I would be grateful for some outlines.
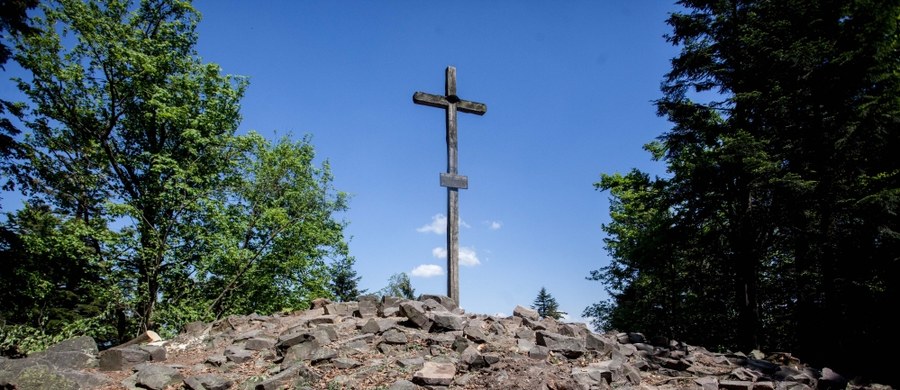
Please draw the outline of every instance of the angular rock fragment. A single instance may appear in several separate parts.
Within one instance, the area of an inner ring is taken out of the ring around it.
[[[573,337],[563,336],[559,334],[543,331],[538,331],[536,335],[537,344],[549,348],[551,351],[558,352],[569,358],[577,358],[585,353],[584,341],[581,339]]]
[[[463,330],[463,334],[469,339],[477,343],[484,343],[488,341],[488,338],[480,327],[468,325]]]
[[[355,314],[359,317],[364,318],[370,318],[378,316],[378,309],[376,301],[360,301],[358,306],[358,310]]]
[[[467,338],[463,337],[458,337],[453,341],[452,346],[451,346],[453,350],[458,352],[461,353],[470,347],[470,343]]]
[[[246,341],[244,345],[245,349],[253,351],[257,351],[270,349],[274,347],[277,341],[270,337],[255,337]]]
[[[311,357],[310,355],[309,360],[314,364],[333,359],[333,358],[337,357],[337,352],[331,349],[327,348],[319,348],[312,352]]]
[[[310,325],[331,324],[335,324],[340,322],[341,318],[340,316],[332,315],[321,315],[323,316],[318,316],[310,319],[308,322]]]
[[[379,308],[379,315],[382,317],[391,317],[397,315],[399,312],[399,308],[401,300],[399,297],[385,296],[382,299],[381,305]]]
[[[433,326],[432,331],[450,331],[463,330],[464,324],[464,320],[463,316],[458,315],[448,312],[441,312],[433,314]]]
[[[584,388],[591,388],[595,386],[604,387],[609,385],[612,381],[612,377],[609,371],[591,365],[586,367],[574,367],[571,371],[572,378],[580,385]]]
[[[423,304],[423,303],[415,301],[405,301],[400,304],[400,313],[419,328],[426,332],[430,330],[433,324],[433,320],[429,316]]]
[[[284,362],[294,362],[304,360],[311,360],[315,352],[323,346],[319,342],[314,339],[310,339],[309,341],[297,344],[290,347],[284,354]]]
[[[535,331],[527,327],[523,327],[516,330],[515,335],[517,338],[524,339],[532,341],[536,341],[536,336]]]
[[[68,377],[58,370],[48,366],[42,365],[34,365],[26,368],[19,372],[12,381],[5,384],[1,383],[2,388],[19,389],[44,389],[77,390],[81,388],[79,382],[75,379]],[[13,385],[8,387],[6,385]]]
[[[414,383],[407,380],[398,380],[391,385],[387,390],[417,390],[421,388]]]
[[[385,343],[392,344],[404,344],[408,343],[408,338],[406,334],[396,329],[392,328],[385,332],[382,336]]]
[[[424,294],[417,299],[423,302],[427,300],[431,300],[435,301],[444,307],[446,310],[451,311],[458,309],[456,301],[444,295]]]
[[[754,390],[754,383],[751,381],[729,380],[719,381],[719,389],[732,390]]]
[[[234,381],[220,375],[212,374],[203,374],[188,378],[185,378],[184,383],[187,384],[190,380],[190,383],[195,383],[201,386],[201,388],[208,390],[227,390],[234,386]],[[191,387],[195,390],[200,390],[197,388]]]
[[[395,320],[384,318],[371,318],[363,325],[360,331],[364,333],[379,334],[397,326],[398,322]]]
[[[99,368],[105,371],[117,371],[134,366],[136,364],[149,361],[151,357],[150,353],[142,350],[135,346],[128,346],[124,347],[119,347],[106,350],[100,355]]]
[[[282,370],[273,376],[256,385],[256,390],[280,390],[292,384],[299,379],[304,379],[310,382],[314,382],[318,380],[318,376],[313,372],[304,363],[296,363]]]
[[[614,344],[612,342],[605,339],[601,336],[592,333],[585,336],[585,348],[588,350],[592,350],[597,351],[600,356],[604,355],[610,352],[614,348]]]
[[[230,346],[224,350],[224,355],[228,360],[238,364],[240,364],[250,360],[253,358],[252,352],[247,350],[242,347],[236,346]]]
[[[214,356],[209,356],[205,361],[205,363],[216,367],[222,366],[224,364],[229,360],[223,355],[212,355]]]
[[[358,302],[340,302],[338,303],[332,303],[325,306],[325,310],[326,314],[330,315],[343,316],[348,317],[353,316],[358,309]]]
[[[184,380],[178,369],[172,367],[161,365],[151,364],[138,371],[136,375],[136,384],[141,387],[153,390],[162,390],[171,385],[178,384]]]
[[[415,372],[413,376],[413,382],[422,385],[429,385],[448,386],[452,383],[453,379],[456,374],[456,368],[454,364],[450,363],[444,363],[428,361],[424,363],[423,368]]]
[[[719,386],[719,382],[717,378],[713,377],[703,377],[695,379],[694,378],[694,382],[702,388],[702,390],[718,390]]]
[[[158,362],[165,361],[167,357],[167,353],[165,348],[160,346],[152,345],[143,345],[138,348],[150,354],[150,361],[154,362]]]
[[[416,357],[412,358],[398,359],[397,363],[400,367],[418,369],[424,366],[425,361],[423,357]]]
[[[536,345],[528,351],[528,356],[533,359],[541,360],[545,360],[549,357],[550,349],[544,346]]]
[[[348,369],[357,367],[362,364],[357,360],[348,358],[336,358],[332,360],[332,362],[336,368],[343,369]]]
[[[534,321],[540,320],[540,315],[536,310],[528,308],[521,306],[516,306],[513,311],[513,316]]]

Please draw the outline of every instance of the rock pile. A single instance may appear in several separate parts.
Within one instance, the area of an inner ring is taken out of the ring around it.
[[[855,388],[891,389],[884,385],[851,383],[831,370],[808,367],[784,353],[722,354],[659,337],[649,339],[638,333],[593,334],[583,323],[561,323],[549,318],[540,318],[536,311],[519,306],[509,318],[465,313],[445,296],[425,295],[416,300],[366,296],[355,302],[332,303],[320,299],[310,310],[273,316],[233,316],[211,323],[190,323],[175,339],[125,345],[99,352],[93,340],[87,336],[70,339],[26,358],[0,360],[0,388],[25,389],[190,389],[194,390],[255,389],[602,389],[619,388],[650,389],[772,389]]]

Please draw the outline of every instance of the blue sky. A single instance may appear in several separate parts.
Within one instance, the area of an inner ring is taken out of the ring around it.
[[[486,1],[437,2],[415,1],[298,1],[260,2],[201,0],[194,5],[202,15],[198,51],[204,60],[220,64],[225,72],[249,76],[251,84],[242,103],[244,120],[240,131],[256,130],[268,136],[311,134],[318,156],[331,164],[337,189],[351,193],[347,232],[362,287],[373,291],[384,287],[392,273],[407,272],[417,292],[446,294],[446,275],[419,276],[422,271],[446,270],[444,226],[438,217],[446,213],[446,189],[439,186],[439,173],[446,170],[444,110],[413,104],[411,97],[415,91],[443,94],[445,67],[456,66],[459,97],[487,104],[485,116],[459,114],[459,173],[469,177],[469,189],[460,190],[460,294],[461,306],[471,313],[511,313],[516,305],[529,306],[543,286],[575,320],[587,305],[606,298],[601,283],[585,280],[589,273],[610,261],[603,247],[601,225],[608,221],[608,195],[592,188],[601,173],[625,172],[635,166],[659,174],[664,168],[640,148],[670,127],[664,119],[656,117],[652,101],[660,97],[659,84],[677,50],[662,38],[669,30],[664,21],[674,5],[658,1]]]
[[[659,84],[677,50],[662,38],[669,30],[664,21],[675,5],[658,1],[396,1],[253,1],[198,0],[193,5],[202,14],[197,51],[204,61],[219,63],[225,73],[248,76],[251,83],[242,102],[243,121],[238,132],[256,131],[270,138],[311,136],[319,160],[329,160],[337,189],[351,194],[346,231],[362,287],[372,292],[385,286],[392,273],[409,273],[417,293],[446,294],[445,237],[441,218],[446,212],[446,189],[439,186],[439,173],[446,170],[444,110],[412,104],[414,91],[443,94],[445,67],[456,66],[459,97],[488,105],[485,116],[459,114],[459,174],[469,176],[469,189],[460,190],[461,306],[470,313],[510,314],[516,305],[529,306],[543,286],[575,321],[587,305],[607,298],[601,283],[585,280],[590,271],[608,264],[601,225],[608,222],[608,195],[592,188],[601,173],[625,172],[635,167],[660,175],[665,169],[640,148],[671,126],[656,116],[652,101],[660,97]]]

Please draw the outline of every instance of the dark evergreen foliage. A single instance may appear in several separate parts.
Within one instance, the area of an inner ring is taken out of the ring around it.
[[[4,176],[1,185],[3,190],[13,190],[15,182],[14,178],[21,175],[16,166],[12,161],[23,157],[25,148],[14,138],[22,132],[14,125],[14,120],[21,120],[23,116],[22,105],[0,98],[0,173]],[[5,70],[5,65],[9,59],[12,52],[8,42],[8,38],[23,35],[31,35],[37,30],[29,24],[27,12],[37,6],[39,0],[0,0],[0,70]]]
[[[331,292],[337,300],[343,302],[356,300],[361,295],[365,294],[366,290],[359,291],[358,283],[361,279],[353,268],[355,261],[354,257],[346,256],[330,265],[329,269],[331,280],[330,284]]]
[[[555,298],[547,291],[545,287],[542,287],[534,301],[531,308],[536,310],[541,317],[552,318],[558,320],[562,318],[566,313],[559,311],[559,306]]]
[[[872,362],[856,358],[867,351],[897,346],[886,311],[898,306],[900,235],[900,160],[894,155],[900,148],[900,4],[868,1],[696,1],[679,1],[684,11],[672,14],[668,21],[674,30],[667,40],[682,48],[665,78],[657,108],[674,126],[647,148],[668,166],[667,178],[651,178],[640,172],[603,176],[596,188],[610,191],[612,222],[604,227],[612,263],[589,276],[604,283],[614,300],[589,307],[584,314],[600,319],[600,327],[632,330],[678,338],[695,344],[746,351],[755,348],[792,351],[803,360],[863,375],[885,375],[888,362]]]
[[[28,23],[28,11],[35,8],[38,4],[38,0],[0,0],[0,68],[1,70],[9,59],[12,52],[6,41],[8,35],[13,36],[19,34],[32,34],[36,29]]]

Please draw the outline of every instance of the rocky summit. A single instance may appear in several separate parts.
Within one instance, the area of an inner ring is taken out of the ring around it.
[[[272,390],[279,389],[601,389],[887,389],[891,386],[851,381],[827,368],[811,368],[786,353],[717,353],[661,337],[648,338],[638,333],[594,333],[583,323],[561,323],[551,318],[541,318],[536,311],[518,306],[508,318],[466,313],[445,296],[424,294],[418,300],[365,296],[354,302],[315,301],[310,310],[267,316],[232,316],[210,323],[188,323],[179,335],[167,341],[145,336],[100,352],[91,337],[76,337],[24,358],[0,360],[0,389],[186,389],[199,390],[252,389]]]

